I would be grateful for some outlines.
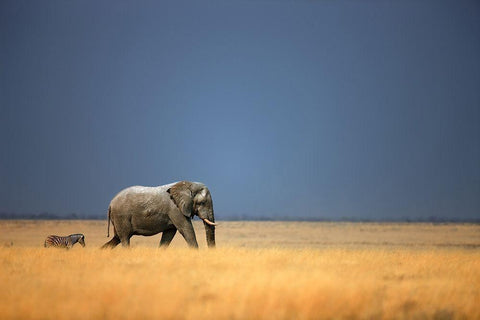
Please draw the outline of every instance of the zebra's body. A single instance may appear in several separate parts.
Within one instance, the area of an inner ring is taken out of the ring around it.
[[[63,236],[49,235],[46,239],[44,245],[44,247],[53,247],[70,249],[76,242],[80,243],[84,248],[85,244],[84,239],[84,235],[82,234],[73,234],[68,236]]]

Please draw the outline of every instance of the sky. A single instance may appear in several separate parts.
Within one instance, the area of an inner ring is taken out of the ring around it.
[[[156,186],[182,180],[205,182],[211,191],[217,220],[231,216],[314,218],[392,219],[437,217],[455,219],[480,219],[480,3],[476,1],[375,1],[312,0],[230,1],[31,1],[9,0],[0,2],[0,162],[0,212],[15,214],[49,212],[55,214],[105,215],[110,201],[120,190],[132,185]]]

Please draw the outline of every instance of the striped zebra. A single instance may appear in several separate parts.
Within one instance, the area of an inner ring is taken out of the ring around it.
[[[84,235],[82,234],[71,234],[71,235],[63,237],[64,236],[49,235],[46,239],[44,245],[44,247],[53,247],[70,249],[74,244],[78,242],[79,243],[84,247],[85,247]]]

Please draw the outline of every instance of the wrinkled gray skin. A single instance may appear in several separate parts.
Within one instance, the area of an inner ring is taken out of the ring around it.
[[[167,247],[170,243],[178,230],[190,247],[199,248],[191,220],[195,214],[204,221],[207,243],[209,247],[215,247],[215,227],[206,222],[215,223],[211,194],[203,183],[184,181],[157,187],[134,186],[123,190],[114,197],[109,205],[108,224],[112,222],[114,229],[114,237],[101,248],[113,248],[120,243],[125,247],[129,247],[131,236],[136,235],[150,236],[162,232],[160,247]]]

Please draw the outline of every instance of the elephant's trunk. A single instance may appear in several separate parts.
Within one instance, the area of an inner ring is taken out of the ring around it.
[[[208,218],[203,219],[206,233],[206,238],[208,247],[213,248],[215,247],[215,225],[213,212],[212,210],[211,214],[208,214]]]

